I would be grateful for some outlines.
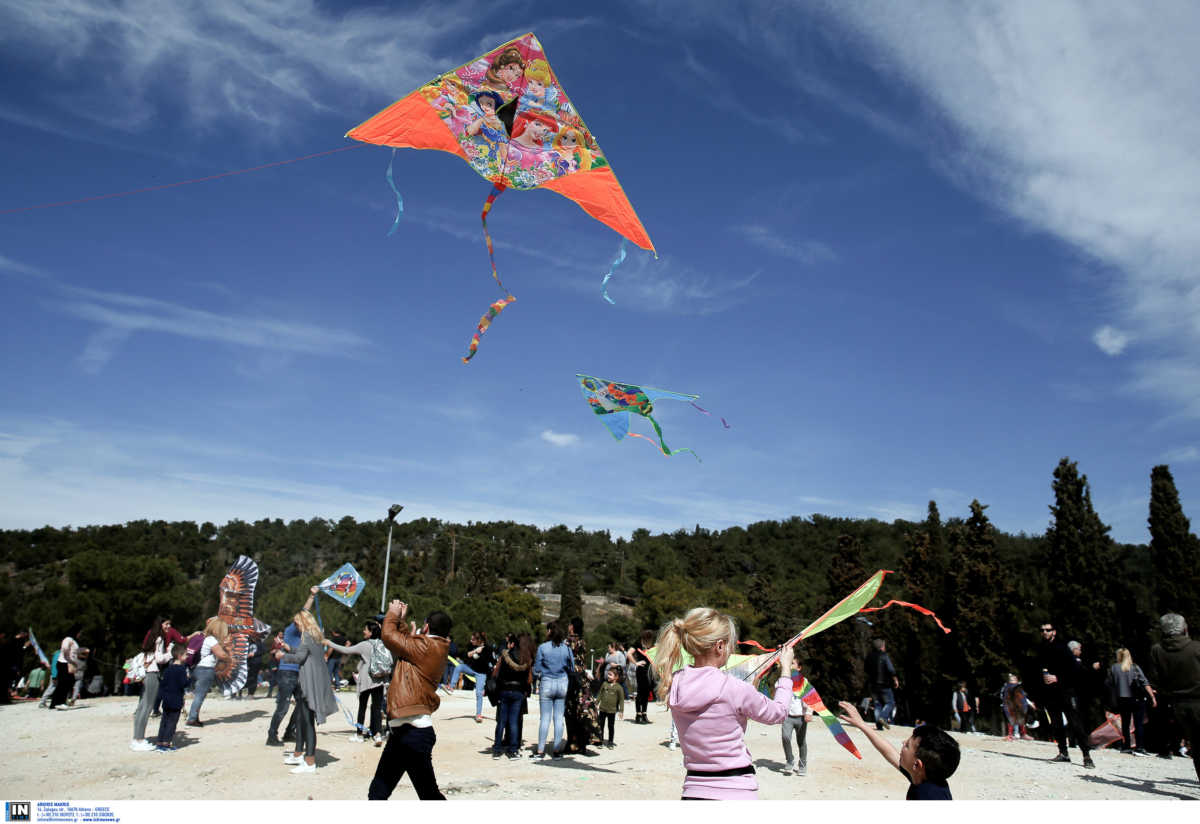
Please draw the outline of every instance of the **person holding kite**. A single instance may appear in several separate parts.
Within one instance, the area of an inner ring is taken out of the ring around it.
[[[757,691],[751,683],[722,672],[738,640],[735,622],[731,617],[712,608],[698,607],[664,625],[657,636],[656,657],[660,694],[667,702],[677,729],[687,771],[681,799],[709,799],[756,800],[758,787],[750,752],[744,742],[745,727],[749,718],[765,724],[781,724],[787,716],[792,696],[792,680],[786,674],[777,681],[773,701]],[[794,655],[789,645],[778,653],[782,673],[791,673]],[[685,652],[694,658],[692,666],[680,667]]]
[[[285,642],[282,649],[275,653],[277,660],[300,666],[296,710],[297,720],[295,746],[290,758],[285,753],[284,764],[293,766],[292,773],[315,773],[316,726],[338,710],[324,658],[324,636],[314,616],[305,609],[294,616],[293,623],[302,635],[299,647],[292,648]],[[304,757],[300,757],[300,747],[304,746]]]

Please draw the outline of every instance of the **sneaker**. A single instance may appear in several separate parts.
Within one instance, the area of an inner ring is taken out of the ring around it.
[[[367,740],[367,739],[360,735],[356,733],[349,737],[349,741],[353,743],[361,743]]]
[[[668,745],[668,749],[671,750],[675,750],[679,747],[678,746],[677,742],[671,741]]]
[[[278,746],[282,746],[283,742],[278,739],[275,735],[268,735],[266,742],[266,746],[270,746],[273,747]]]
[[[794,765],[789,763],[785,765],[781,772],[785,775],[791,775],[795,768]]]
[[[1087,769],[1096,769],[1096,766],[1092,760],[1089,756],[1084,756],[1083,761],[1083,767]]]
[[[794,775],[801,777],[806,777],[806,767],[800,766],[795,769]]]
[[[531,753],[529,757],[532,759],[546,759],[546,752],[535,752],[537,751]]]
[[[146,740],[131,740],[129,747],[132,751],[144,752],[153,750],[156,747],[152,743]]]
[[[303,758],[292,753],[285,753],[283,760],[284,765],[290,765],[294,766],[304,763]]]
[[[196,720],[188,720],[185,722],[185,726],[198,727],[202,727],[204,726],[203,722],[198,719]]]
[[[1157,754],[1157,757],[1164,759],[1172,759],[1172,754],[1168,751],[1164,751]]]
[[[506,757],[511,760],[519,759],[520,757],[519,753],[515,752],[507,752]]]
[[[476,723],[482,723],[483,721],[483,716],[481,715],[476,715],[475,718]]]
[[[154,747],[155,751],[163,753],[171,753],[175,752],[177,748],[169,745],[165,745],[159,744]]]
[[[493,750],[491,753],[492,760],[496,760],[502,757],[502,753],[497,750]]]
[[[1053,758],[1049,760],[1053,763],[1070,763],[1070,759],[1069,755],[1063,753],[1059,753]]]
[[[1137,748],[1132,751],[1132,754],[1137,757],[1151,757],[1151,754],[1143,749]]]
[[[289,771],[293,774],[315,773],[317,770],[316,764],[309,764],[303,761],[298,765]]]
[[[161,712],[157,711],[153,711],[149,716],[153,718],[157,718],[161,717]]]
[[[373,739],[374,746],[378,748],[383,747],[385,740],[382,735],[376,735]]]

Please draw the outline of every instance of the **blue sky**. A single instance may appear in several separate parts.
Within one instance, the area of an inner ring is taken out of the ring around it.
[[[1145,542],[1150,467],[1169,462],[1189,515],[1200,491],[1200,100],[1194,84],[1200,12],[1193,3],[1156,3],[1155,12],[1086,3],[610,3],[577,18],[560,2],[339,5],[298,0],[186,3],[9,0],[0,13],[0,211],[196,178],[345,146],[344,132],[426,81],[526,31],[536,32],[560,81],[601,144],[660,254],[633,253],[614,275],[605,304],[598,288],[620,239],[569,201],[547,191],[505,193],[489,217],[500,275],[518,299],[493,325],[470,365],[459,361],[479,316],[496,295],[478,222],[489,186],[457,157],[401,149],[394,170],[406,207],[397,233],[387,236],[396,204],[383,177],[391,151],[374,146],[196,185],[65,207],[0,214],[0,344],[6,387],[0,406],[0,526],[13,529],[150,519],[379,518],[394,500],[408,517],[558,523],[624,534],[812,515],[920,519],[931,497],[951,517],[979,497],[1000,529],[1041,533],[1047,526],[1052,468],[1069,455],[1091,479],[1096,507],[1119,541]],[[667,459],[636,439],[616,443],[587,410],[574,381],[575,372],[689,392],[733,427],[669,401],[657,410],[669,444],[699,452]]]

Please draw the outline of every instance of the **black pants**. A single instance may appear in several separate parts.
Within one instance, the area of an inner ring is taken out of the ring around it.
[[[1077,697],[1071,695],[1051,694],[1044,698],[1044,708],[1049,715],[1052,733],[1061,754],[1068,755],[1067,731],[1078,745],[1085,757],[1089,754],[1088,734],[1083,725],[1081,709]],[[1068,729],[1064,729],[1062,714],[1066,715]]]
[[[432,727],[418,728],[408,724],[393,728],[381,755],[375,774],[368,791],[368,800],[387,800],[400,780],[406,771],[420,800],[446,800],[438,787],[432,764],[432,750],[436,742],[436,736]]]
[[[608,732],[606,741],[610,744],[614,742],[615,716],[616,714],[612,712],[599,712],[599,732],[602,738],[606,723],[608,728]]]
[[[277,737],[279,725],[287,711],[294,692],[298,692],[297,687],[299,672],[290,670],[280,670],[277,675],[277,683],[278,689],[276,710],[270,722],[268,732],[269,739]]]
[[[380,685],[360,693],[357,718],[358,727],[363,727],[369,700],[370,704],[370,732],[372,736],[380,734],[382,730],[382,712],[381,705],[383,697],[384,685]]]
[[[182,707],[174,709],[166,709],[162,711],[159,729],[156,741],[158,745],[165,746],[170,746],[174,736]]]
[[[1176,719],[1182,732],[1182,737],[1187,738],[1189,750],[1198,779],[1200,779],[1200,701],[1181,701],[1175,703],[1174,710]]]
[[[296,699],[296,734],[294,752],[300,752],[302,747],[305,756],[315,758],[316,743],[315,714],[298,688],[295,693]]]
[[[69,670],[69,665],[61,659],[57,664],[56,686],[51,698],[50,706],[53,708],[59,705],[66,703],[71,696],[75,681],[75,676]]]
[[[1136,732],[1136,745],[1139,750],[1146,750],[1144,727],[1144,711],[1141,703],[1137,697],[1119,697],[1117,703],[1124,743],[1123,748],[1130,748],[1134,747],[1132,733]]]
[[[637,670],[637,689],[635,701],[635,709],[637,714],[644,715],[647,713],[650,691],[651,691],[649,675],[644,666]]]

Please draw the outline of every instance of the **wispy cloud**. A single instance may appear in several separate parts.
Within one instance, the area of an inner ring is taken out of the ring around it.
[[[1096,330],[1092,338],[1093,342],[1106,354],[1114,357],[1123,353],[1131,341],[1129,335],[1111,326],[1106,325]]]
[[[1180,463],[1200,461],[1200,450],[1197,446],[1191,445],[1192,446],[1179,447],[1168,451],[1164,456],[1164,460],[1169,462]]]
[[[777,255],[805,265],[812,265],[836,261],[839,257],[827,244],[812,239],[790,238],[763,225],[743,225],[737,229],[751,244]]]
[[[292,353],[344,356],[361,351],[369,342],[356,333],[303,323],[263,317],[229,315],[191,308],[153,298],[72,287],[62,287],[63,299],[51,301],[51,307],[66,314],[96,323],[102,328],[90,338],[81,357],[81,365],[94,373],[109,361],[119,345],[135,332],[156,332],[191,338]]]
[[[390,5],[349,11],[310,0],[212,0],[202,3],[160,3],[153,0],[95,3],[78,0],[11,0],[0,6],[0,42],[12,51],[33,52],[58,75],[59,90],[49,97],[56,108],[124,132],[143,129],[168,109],[203,127],[239,123],[272,133],[282,130],[292,111],[338,110],[347,99],[386,98],[423,82],[439,68],[462,62],[462,55],[440,56],[435,51],[441,39],[471,23],[469,3],[455,1],[412,7]],[[26,122],[36,122],[36,115],[16,112]]]
[[[578,435],[569,433],[559,433],[549,429],[541,431],[540,437],[542,440],[556,447],[567,447],[572,446],[578,443],[580,439]]]

